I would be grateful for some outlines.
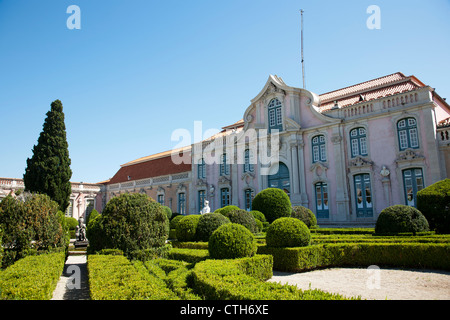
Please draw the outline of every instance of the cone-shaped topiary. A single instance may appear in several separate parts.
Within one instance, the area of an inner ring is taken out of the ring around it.
[[[272,247],[298,247],[307,246],[310,244],[311,236],[309,229],[303,222],[298,219],[289,217],[284,217],[276,220],[268,227],[266,235],[266,242],[267,246]]]
[[[290,217],[292,210],[291,202],[287,194],[283,190],[275,188],[270,188],[263,190],[256,195],[252,203],[252,209],[262,212],[266,218],[269,223],[270,223],[281,217]]]
[[[256,254],[257,249],[256,240],[253,234],[248,229],[241,225],[233,223],[229,223],[221,226],[215,231],[214,231],[209,240],[208,247],[210,257],[217,259],[233,259],[237,258],[250,257]]]

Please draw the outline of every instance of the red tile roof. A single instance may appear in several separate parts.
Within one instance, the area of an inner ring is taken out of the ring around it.
[[[320,95],[321,102],[320,109],[322,112],[331,109],[337,101],[341,108],[355,104],[360,102],[361,95],[364,99],[364,101],[368,101],[404,92],[412,91],[420,87],[426,86],[419,80],[413,76],[406,77],[403,73],[398,72],[396,73],[378,78],[337,90]]]
[[[122,165],[118,172],[110,180],[107,184],[112,184],[143,179],[185,172],[191,171],[191,164],[187,164],[183,163],[179,164],[175,164],[170,156],[171,152],[167,152],[168,156],[152,158],[152,156],[148,157],[150,159],[145,160],[139,159],[129,163]],[[189,162],[190,160],[190,150],[189,152]]]

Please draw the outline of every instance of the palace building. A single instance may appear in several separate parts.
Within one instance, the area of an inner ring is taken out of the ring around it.
[[[224,128],[221,133],[198,144],[175,151],[191,158],[190,163],[175,164],[169,151],[143,158],[124,164],[112,179],[104,185],[106,200],[121,193],[128,192],[146,193],[159,202],[182,214],[198,214],[207,199],[212,210],[231,204],[250,210],[253,197],[260,191],[269,187],[281,188],[289,194],[292,204],[310,208],[317,217],[319,225],[373,225],[382,209],[395,204],[416,205],[416,193],[423,188],[447,177],[450,170],[450,121],[450,106],[433,89],[416,78],[398,72],[389,75],[319,95],[304,89],[288,86],[281,78],[271,75],[262,90],[252,99],[241,120]],[[276,129],[278,133],[278,159],[267,167],[259,161],[259,150],[245,147],[249,131],[265,130],[270,134]],[[216,155],[219,160],[212,163],[205,161],[203,155],[211,140],[226,139],[233,142]]]
[[[262,89],[250,102],[240,121],[222,128],[221,132],[211,138],[184,148],[159,153],[123,164],[111,179],[96,185],[100,189],[95,195],[95,206],[99,212],[112,197],[128,192],[144,193],[180,214],[199,214],[207,199],[212,211],[229,204],[251,211],[253,197],[263,189],[270,187],[283,189],[289,196],[293,205],[302,205],[312,210],[321,226],[334,225],[373,226],[381,210],[395,204],[416,205],[416,193],[423,188],[448,177],[450,170],[450,105],[433,90],[415,77],[398,72],[320,95],[304,89],[289,86],[279,77],[271,75]],[[268,151],[252,144],[251,140],[265,141]],[[207,152],[214,142],[217,147],[213,150],[215,161],[211,162]],[[180,164],[174,160],[174,155],[188,159]]]

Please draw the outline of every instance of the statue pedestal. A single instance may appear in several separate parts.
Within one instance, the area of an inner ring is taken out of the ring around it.
[[[77,239],[74,243],[74,247],[76,248],[83,247],[87,247],[89,245],[89,241],[87,240],[82,241],[78,240]]]

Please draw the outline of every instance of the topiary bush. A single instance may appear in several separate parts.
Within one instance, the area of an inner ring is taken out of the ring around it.
[[[237,209],[237,210],[230,211],[227,215],[228,219],[233,223],[236,223],[242,225],[248,229],[254,234],[258,232],[258,226],[255,219],[251,213],[245,210],[241,209]]]
[[[404,205],[393,205],[382,210],[376,222],[375,231],[376,234],[391,234],[411,232],[415,235],[417,232],[428,231],[429,227],[427,220],[423,214],[420,211],[413,207]]]
[[[178,215],[174,217],[173,217],[170,222],[170,229],[176,229],[177,226],[179,221],[186,216],[182,215]]]
[[[172,216],[172,212],[171,208],[167,206],[163,206],[163,208],[166,214],[168,219],[170,220]]]
[[[123,194],[110,200],[100,216],[96,217],[93,221],[100,220],[96,222],[95,228],[100,231],[100,236],[93,238],[91,234],[88,235],[89,243],[94,247],[102,249],[120,249],[126,254],[138,250],[164,246],[168,236],[169,226],[168,218],[161,205],[153,200],[148,196],[144,194]]]
[[[198,241],[205,241],[207,242],[214,231],[223,224],[230,223],[229,219],[221,214],[217,213],[208,213],[201,216],[198,223],[196,234]]]
[[[303,206],[294,206],[292,209],[291,217],[296,218],[300,220],[306,224],[308,228],[316,228],[317,226],[317,220],[314,214],[310,209]]]
[[[256,240],[253,234],[245,227],[239,224],[231,223],[223,225],[213,232],[209,240],[208,249],[210,257],[216,259],[233,259],[237,258],[250,257],[256,254],[257,249]]]
[[[227,217],[230,212],[235,210],[239,210],[240,208],[234,205],[229,205],[222,208],[216,210],[215,213],[219,213]]]
[[[450,179],[445,179],[435,183],[423,189],[417,193],[417,208],[426,218],[429,223],[430,229],[435,230],[439,233],[450,233]]]
[[[253,215],[253,217],[256,219],[262,222],[267,222],[266,218],[262,212],[256,210],[253,210],[249,212]]]
[[[184,216],[178,223],[176,227],[176,236],[178,241],[195,241],[196,239],[196,232],[200,217],[202,217],[199,215],[187,215],[189,216]]]
[[[300,220],[296,218],[288,217],[284,217],[276,220],[268,227],[266,235],[266,245],[269,247],[299,247],[308,246],[311,240],[311,236],[308,226]]]
[[[270,188],[263,190],[256,195],[252,203],[252,208],[263,213],[269,223],[270,223],[281,217],[290,217],[292,209],[291,208],[291,202],[287,194],[283,190],[275,188]]]

